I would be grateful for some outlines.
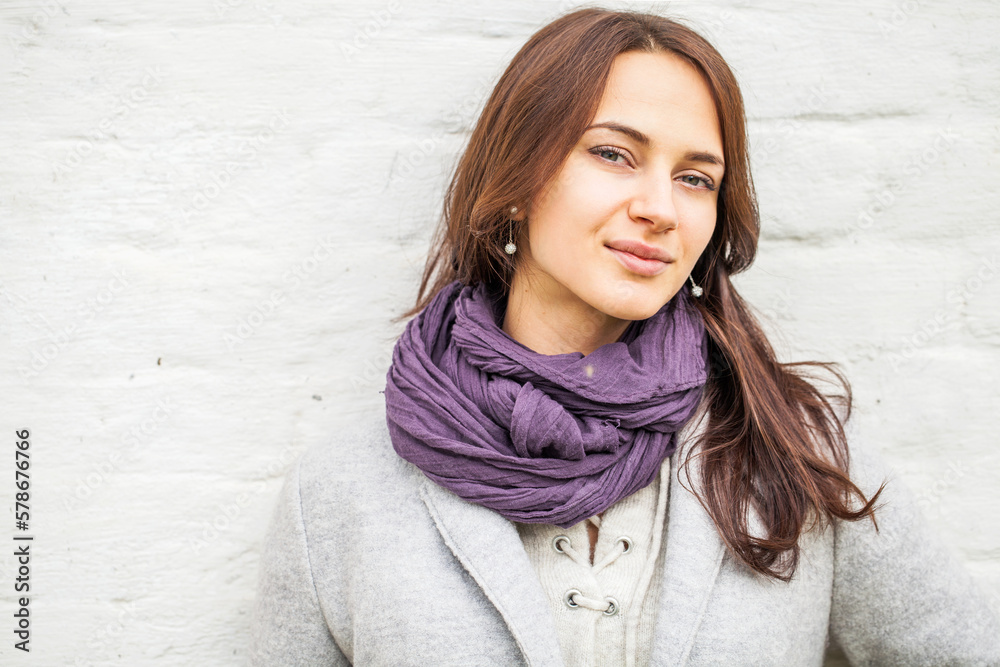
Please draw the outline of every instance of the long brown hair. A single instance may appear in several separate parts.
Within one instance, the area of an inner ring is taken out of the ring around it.
[[[445,285],[457,279],[468,285],[483,282],[493,293],[505,296],[518,263],[501,250],[507,239],[511,205],[523,210],[552,178],[597,111],[615,57],[627,51],[666,52],[680,56],[700,71],[711,90],[719,116],[726,169],[718,198],[717,222],[713,237],[692,271],[695,281],[704,288],[704,297],[695,300],[706,324],[712,355],[712,372],[704,394],[710,417],[696,455],[702,458],[701,488],[694,491],[711,516],[728,550],[754,571],[787,581],[798,563],[800,534],[817,522],[874,518],[875,502],[882,488],[869,500],[848,477],[848,449],[843,426],[851,407],[850,386],[834,365],[816,362],[780,363],[756,319],[731,282],[730,276],[746,269],[755,257],[759,233],[759,218],[749,162],[742,96],[733,73],[715,48],[690,28],[659,15],[588,8],[566,14],[536,32],[515,56],[496,85],[476,125],[447,190],[442,217],[423,274],[415,306],[397,319],[418,314]],[[816,388],[814,371],[828,371],[839,391],[827,395]],[[750,534],[750,509],[757,512],[767,532],[763,537]],[[523,223],[515,223],[515,237],[526,234]],[[523,168],[526,156],[531,156],[531,169]]]

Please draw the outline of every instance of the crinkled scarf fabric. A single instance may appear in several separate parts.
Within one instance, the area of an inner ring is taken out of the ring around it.
[[[707,340],[701,316],[690,302],[686,287],[649,319],[631,322],[619,341],[603,345],[586,356],[579,352],[544,356],[529,349],[502,331],[502,305],[488,296],[484,285],[465,286],[456,280],[440,291],[422,312],[408,323],[394,350],[385,391],[386,417],[393,446],[398,455],[420,468],[428,478],[468,501],[491,509],[512,521],[571,526],[602,511],[652,482],[663,460],[676,450],[676,434],[696,411],[707,376]]]

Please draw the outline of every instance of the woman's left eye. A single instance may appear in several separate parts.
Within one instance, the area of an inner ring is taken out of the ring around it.
[[[703,188],[711,191],[715,189],[714,184],[708,179],[698,175],[692,174],[682,175],[680,179],[688,184],[698,188]]]

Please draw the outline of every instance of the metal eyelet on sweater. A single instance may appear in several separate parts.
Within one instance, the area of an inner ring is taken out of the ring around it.
[[[621,553],[625,554],[629,553],[633,547],[633,543],[631,539],[627,536],[622,536],[618,538],[617,542],[621,542],[624,543],[624,551]]]
[[[564,601],[567,606],[571,608],[578,608],[580,605],[573,600],[574,596],[583,594],[579,590],[575,589],[571,589],[564,595]]]
[[[556,552],[561,553],[566,553],[560,545],[562,541],[564,541],[571,546],[571,543],[567,535],[558,535],[553,538],[552,545]]]
[[[619,608],[618,601],[611,597],[606,597],[605,599],[609,605],[607,609],[603,613],[607,616],[614,616],[618,612]]]

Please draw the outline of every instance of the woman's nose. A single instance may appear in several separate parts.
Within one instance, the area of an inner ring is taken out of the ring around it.
[[[673,182],[669,175],[649,172],[636,183],[636,189],[630,201],[629,212],[633,219],[650,223],[655,233],[677,227],[677,214],[674,202],[674,193]]]

